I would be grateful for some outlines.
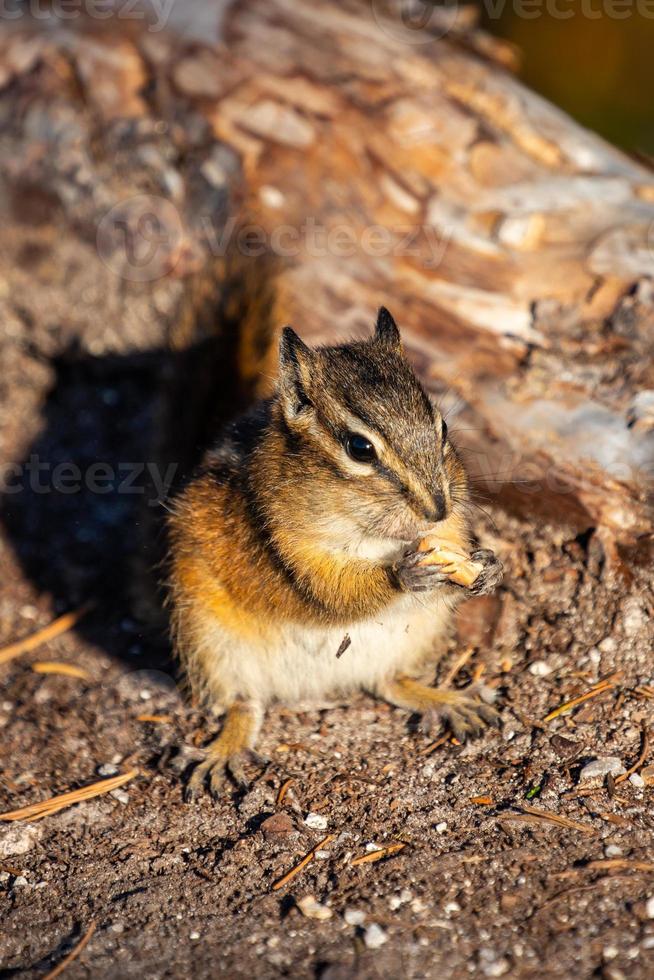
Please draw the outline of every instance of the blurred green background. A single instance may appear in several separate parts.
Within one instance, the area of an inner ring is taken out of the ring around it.
[[[654,157],[654,0],[504,0],[479,0],[483,11],[482,22],[487,30],[516,44],[522,52],[521,77],[525,83],[564,109],[579,121],[628,151]]]

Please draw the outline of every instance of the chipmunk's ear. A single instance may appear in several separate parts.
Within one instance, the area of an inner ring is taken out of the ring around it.
[[[310,373],[313,361],[313,352],[300,338],[291,327],[287,326],[282,332],[279,350],[279,390],[285,415],[292,418],[305,408],[310,407],[312,403],[307,393],[307,386],[310,380]]]
[[[395,350],[399,350],[401,346],[401,339],[399,330],[394,319],[388,310],[382,306],[379,310],[376,324],[374,337],[375,341],[385,346]]]

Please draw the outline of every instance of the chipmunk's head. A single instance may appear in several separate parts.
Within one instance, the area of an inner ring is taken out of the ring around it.
[[[466,475],[449,440],[447,424],[422,387],[402,351],[400,333],[389,311],[380,309],[374,334],[371,339],[311,350],[289,327],[284,330],[281,342],[278,403],[289,464],[288,475],[298,480],[299,507],[312,521],[317,532],[336,539],[351,537],[409,541],[449,516],[466,494]]]

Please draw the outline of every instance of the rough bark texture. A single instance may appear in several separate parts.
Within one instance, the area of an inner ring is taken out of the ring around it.
[[[619,755],[628,766],[641,752],[641,728],[652,724],[651,484],[654,430],[653,176],[526,90],[508,73],[514,53],[475,30],[466,11],[433,15],[431,41],[397,25],[379,4],[245,0],[226,13],[222,46],[129,22],[12,22],[0,37],[0,447],[3,462],[44,461],[45,493],[10,473],[0,539],[0,643],[9,642],[91,595],[100,601],[95,615],[53,646],[0,667],[0,811],[93,781],[100,764],[140,765],[143,775],[123,796],[99,799],[22,830],[0,828],[0,968],[25,977],[41,976],[63,957],[93,918],[98,931],[67,975],[109,977],[462,977],[650,977],[654,945],[651,911],[652,772],[584,797],[580,770],[589,757]],[[482,666],[498,693],[504,728],[469,746],[432,745],[398,712],[364,698],[330,711],[270,712],[261,745],[274,761],[247,793],[187,808],[181,801],[181,774],[208,728],[180,699],[170,667],[125,613],[124,588],[141,500],[125,492],[52,492],[54,463],[121,465],[149,459],[152,395],[171,358],[165,348],[192,275],[225,243],[240,198],[253,223],[242,249],[270,246],[288,259],[282,281],[295,327],[306,339],[327,340],[367,331],[380,302],[393,309],[423,377],[440,395],[490,501],[491,518],[479,513],[475,529],[508,569],[502,592],[464,606],[457,641],[476,650],[457,684]],[[309,809],[324,815],[337,838],[288,888],[271,886],[323,836],[303,823]],[[564,718],[542,722],[552,709],[617,669],[615,683]],[[88,670],[88,682],[32,672],[32,659],[66,659]],[[410,846],[386,863],[351,865],[367,844],[402,840]],[[310,892],[333,910],[330,921],[303,919],[294,902]],[[365,933],[350,913],[356,908],[384,930]],[[552,814],[574,820],[582,829],[549,822]],[[295,792],[278,796],[290,776]]]
[[[178,278],[224,243],[225,195],[243,176],[255,228],[241,244],[253,250],[262,239],[288,258],[287,286],[293,321],[309,339],[324,340],[368,330],[376,305],[390,305],[434,388],[445,386],[463,399],[465,424],[480,474],[495,492],[531,511],[538,502],[549,516],[580,529],[604,525],[619,539],[630,542],[649,533],[654,460],[653,371],[654,177],[520,85],[502,66],[512,52],[468,28],[464,14],[434,14],[429,25],[444,38],[401,27],[381,4],[248,0],[227,11],[224,47],[211,48],[146,30],[117,44],[107,34],[84,39],[65,31],[12,44],[6,78],[16,77],[26,115],[22,150],[4,145],[16,211],[16,191],[39,185],[42,208],[63,208],[92,244],[100,222],[100,253],[119,273],[121,240],[102,233],[101,217],[118,199],[146,190],[168,234],[153,268],[146,263],[144,295],[171,293],[171,286],[153,280],[170,266]],[[72,118],[72,103],[86,106],[85,123]],[[143,204],[126,202],[124,219]],[[528,504],[518,490],[524,481],[531,492]],[[128,288],[120,303],[137,302]]]
[[[653,372],[654,177],[526,90],[510,74],[445,40],[410,44],[399,38],[396,25],[364,7],[276,0],[267,4],[240,4],[227,23],[227,37],[248,76],[221,101],[213,120],[216,134],[231,141],[244,153],[249,184],[268,230],[283,221],[299,227],[309,214],[323,230],[348,228],[360,247],[344,260],[336,230],[320,255],[303,253],[289,277],[300,327],[319,339],[365,327],[380,300],[392,307],[432,379],[455,389],[474,410],[480,433],[474,444],[491,473],[510,468],[516,479],[536,478],[552,513],[586,525],[603,523],[622,538],[650,533],[651,513],[645,503],[654,465],[654,437],[645,406],[652,404]],[[374,240],[373,225],[391,232]],[[564,486],[572,491],[568,502],[556,492]]]

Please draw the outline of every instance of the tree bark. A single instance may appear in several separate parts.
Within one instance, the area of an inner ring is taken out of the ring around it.
[[[494,60],[480,57],[483,35],[473,30],[433,39],[402,28],[375,3],[342,5],[276,0],[234,6],[226,26],[230,52],[248,66],[246,79],[221,103],[213,119],[217,135],[233,141],[244,156],[253,206],[271,235],[280,222],[304,229],[302,252],[287,275],[298,328],[315,341],[368,329],[375,306],[384,303],[395,313],[426,377],[460,395],[469,407],[460,437],[474,451],[469,458],[488,491],[530,510],[541,505],[548,516],[583,527],[601,523],[626,540],[651,531],[649,500],[654,463],[653,387],[654,176],[530,92]],[[326,233],[311,255],[307,218]]]
[[[282,279],[294,326],[308,341],[325,342],[369,332],[377,306],[388,305],[403,330],[406,345],[428,385],[440,394],[476,478],[492,498],[508,507],[582,530],[600,525],[619,541],[632,544],[651,535],[654,458],[654,176],[521,85],[509,71],[515,53],[475,29],[468,12],[434,13],[425,31],[407,27],[379,0],[336,4],[323,0],[245,0],[229,7],[222,43],[206,44],[142,26],[90,32],[77,25],[46,34],[38,27],[5,34],[2,62],[6,87],[0,101],[5,121],[3,179],[17,208],[42,210],[30,219],[20,213],[12,255],[45,233],[42,214],[67,224],[87,251],[88,266],[60,287],[91,276],[96,291],[105,289],[103,308],[114,313],[114,340],[103,345],[154,342],[153,310],[170,317],[188,274],[226,241],[226,199],[244,185],[250,234],[241,233],[240,247],[256,251],[263,241],[287,260]],[[115,273],[115,239],[106,243],[98,229],[110,208],[123,198],[127,221],[133,195],[148,193],[169,236],[158,251],[159,274],[140,279]],[[50,235],[51,260],[63,270],[65,245]]]

